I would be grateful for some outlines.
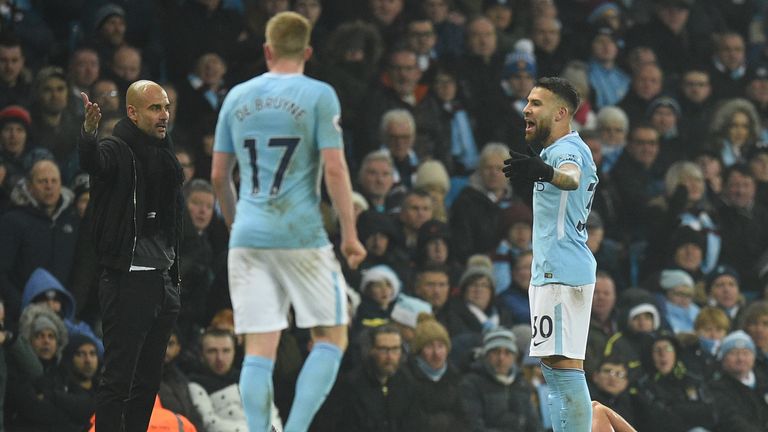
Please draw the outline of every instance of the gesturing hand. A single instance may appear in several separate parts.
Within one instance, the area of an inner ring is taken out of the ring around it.
[[[543,161],[541,157],[535,153],[529,145],[527,147],[527,154],[520,153],[510,149],[510,154],[511,158],[504,161],[504,165],[503,172],[507,178],[522,178],[532,181],[537,181],[550,182],[554,175],[554,168]]]
[[[84,104],[85,118],[83,127],[85,132],[91,135],[98,127],[99,122],[101,118],[101,114],[99,106],[97,103],[90,102],[88,97],[86,93],[81,92],[81,97]]]

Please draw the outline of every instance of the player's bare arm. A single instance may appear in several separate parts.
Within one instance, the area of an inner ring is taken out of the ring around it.
[[[216,197],[219,201],[221,211],[227,227],[230,229],[234,220],[237,198],[234,181],[232,176],[236,162],[235,154],[223,152],[214,152],[212,162],[211,181],[215,191]]]
[[[342,149],[329,149],[322,149],[326,187],[339,217],[342,238],[341,251],[344,255],[350,268],[355,269],[365,259],[366,251],[358,239],[351,197],[351,183],[345,157]]]
[[[578,166],[574,164],[568,163],[558,168],[554,168],[554,171],[551,183],[558,188],[562,190],[574,190],[578,188],[580,180],[581,172]]]

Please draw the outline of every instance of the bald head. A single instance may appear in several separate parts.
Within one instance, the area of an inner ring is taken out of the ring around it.
[[[126,101],[127,115],[132,122],[141,130],[151,136],[160,139],[165,138],[170,117],[170,104],[168,96],[164,89],[155,82],[147,80],[142,80],[132,83],[129,87],[126,94]]]
[[[29,192],[41,208],[46,210],[50,214],[54,211],[61,195],[61,179],[59,169],[55,162],[48,160],[40,160],[34,164],[30,171],[27,186]]]

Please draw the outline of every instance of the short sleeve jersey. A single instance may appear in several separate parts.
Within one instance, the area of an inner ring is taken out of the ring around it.
[[[343,145],[340,123],[340,106],[338,98],[331,86],[300,74],[285,74],[265,73],[233,88],[225,99],[217,122],[214,151],[235,153],[239,168],[240,184],[236,215],[230,238],[230,247],[271,248],[289,249],[322,247],[329,243],[319,210],[322,149],[342,149]]]
[[[532,285],[537,286],[554,283],[575,286],[590,284],[595,282],[596,262],[586,243],[587,238],[586,221],[590,211],[593,197],[598,181],[595,164],[588,147],[576,132],[571,132],[544,149],[541,154],[542,159],[551,166],[559,168],[568,163],[577,165],[581,172],[578,189],[570,191],[562,190],[548,182],[538,182],[534,183],[533,204],[534,223],[533,228],[533,242]]]

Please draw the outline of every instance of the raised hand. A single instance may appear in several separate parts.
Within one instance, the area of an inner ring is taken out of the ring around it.
[[[532,181],[539,181],[550,182],[554,175],[554,168],[543,161],[541,157],[534,152],[532,148],[528,144],[527,149],[527,154],[520,153],[510,149],[510,154],[511,158],[504,161],[504,165],[503,172],[507,178],[523,178]]]
[[[84,104],[85,118],[83,126],[85,133],[92,134],[97,129],[101,116],[100,108],[97,103],[90,102],[87,94],[81,91],[81,97]]]

